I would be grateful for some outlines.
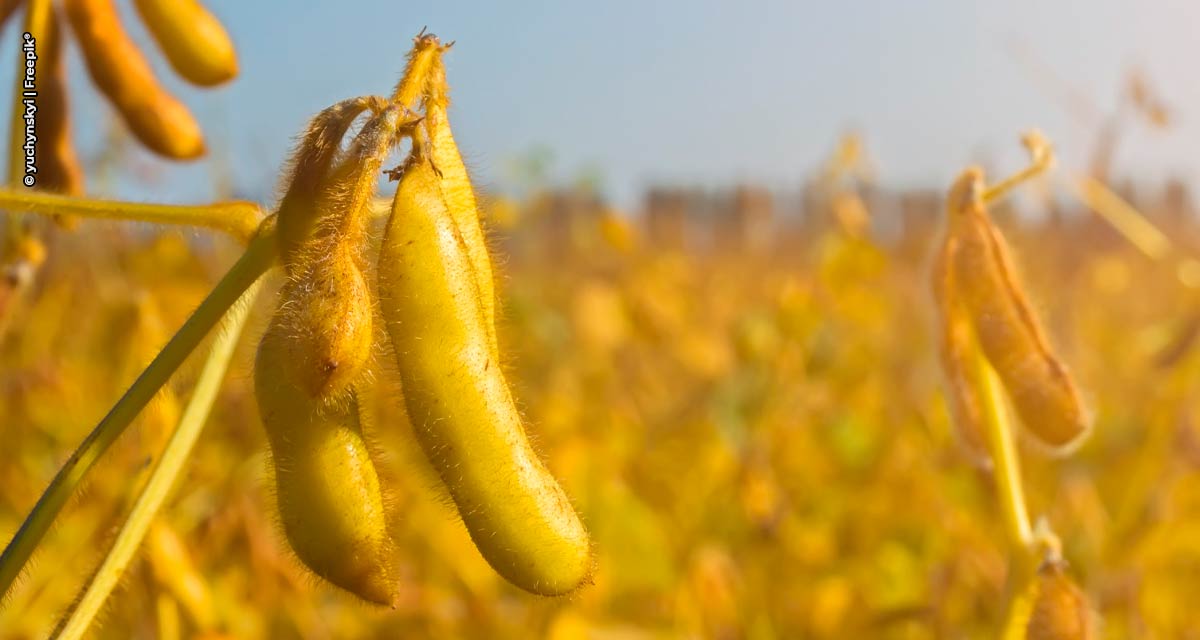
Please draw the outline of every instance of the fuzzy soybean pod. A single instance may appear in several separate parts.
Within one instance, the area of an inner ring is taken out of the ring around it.
[[[432,59],[428,79],[428,91],[425,102],[425,125],[428,132],[432,161],[441,174],[441,189],[456,227],[463,240],[473,276],[477,283],[486,326],[493,349],[498,350],[496,337],[494,275],[475,195],[468,173],[451,131],[448,116],[449,99],[444,64],[440,53]]]
[[[478,288],[468,252],[440,187],[441,181],[428,161],[409,162],[401,178],[379,258],[380,305],[395,351],[406,407],[420,444],[447,487],[478,549],[495,570],[515,585],[539,595],[559,595],[571,592],[590,578],[591,560],[589,537],[567,497],[530,445],[503,374],[490,344]]]
[[[214,86],[229,81],[237,75],[238,67],[236,52],[232,42],[222,25],[205,7],[195,0],[135,0],[134,4],[147,27],[173,68],[185,79],[194,84],[202,86]]]
[[[972,350],[976,348],[970,318],[955,285],[954,261],[958,248],[957,239],[947,236],[933,264],[932,281],[939,319],[939,337],[940,357],[956,433],[960,443],[973,462],[982,468],[990,468],[992,464],[983,425],[982,410],[975,391],[979,386],[974,378],[975,370],[971,365]]]
[[[47,33],[38,39],[39,46],[38,109],[37,114],[38,158],[37,188],[68,195],[82,195],[84,184],[83,173],[76,153],[71,141],[71,136],[64,59],[63,32],[57,11],[51,6]]]
[[[289,268],[296,263],[294,251],[311,234],[319,216],[319,203],[328,182],[327,178],[337,157],[342,140],[356,118],[368,109],[378,112],[386,107],[386,100],[378,97],[359,97],[342,101],[323,110],[311,120],[292,155],[286,187],[278,206],[278,232],[280,251],[285,267]]]
[[[1069,371],[1054,353],[1027,299],[1004,241],[987,214],[983,200],[983,176],[979,169],[969,169],[954,183],[949,196],[950,232],[957,242],[954,262],[956,288],[968,307],[979,344],[1004,385],[1028,433],[1045,445],[1060,452],[1068,451],[1083,440],[1089,432],[1091,420]]]
[[[362,270],[357,264],[357,247],[349,243],[335,243],[328,246],[329,253],[320,260],[307,261],[289,278],[280,291],[281,303],[276,320],[279,330],[288,334],[289,367],[287,373],[291,382],[313,397],[334,395],[347,388],[361,373],[371,355],[373,336],[373,314],[368,284]]]
[[[403,117],[401,107],[389,107],[368,122],[355,138],[340,164],[324,182],[316,203],[318,218],[311,233],[284,257],[289,265],[288,280],[281,291],[280,326],[292,336],[291,370],[294,380],[313,396],[336,394],[353,382],[370,356],[374,336],[371,295],[363,270],[361,254],[369,203],[375,192],[383,160],[396,140]]]
[[[154,152],[172,159],[185,160],[197,158],[205,152],[205,145],[200,127],[187,108],[159,85],[148,62],[130,39],[121,24],[113,0],[65,0],[65,8],[74,32],[83,51],[89,72],[96,85],[120,113],[122,118],[141,143]]]
[[[394,544],[387,529],[384,503],[378,476],[362,433],[356,395],[351,391],[335,398],[315,398],[291,382],[287,371],[292,347],[289,335],[274,325],[269,327],[259,346],[255,367],[255,390],[261,416],[271,448],[279,512],[285,535],[299,559],[319,576],[365,600],[386,605],[396,601]]]

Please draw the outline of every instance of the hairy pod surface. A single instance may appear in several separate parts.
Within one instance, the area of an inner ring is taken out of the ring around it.
[[[951,189],[949,201],[951,232],[957,243],[954,262],[956,288],[969,309],[978,342],[1006,388],[1027,432],[1046,445],[1061,450],[1070,449],[1088,435],[1091,420],[1068,370],[1053,352],[1019,282],[1005,242],[987,214],[982,198],[983,188],[982,172],[974,168],[964,173]]]
[[[433,163],[441,175],[441,188],[450,214],[463,240],[472,271],[480,292],[480,302],[493,351],[498,352],[495,322],[495,302],[494,275],[475,195],[466,168],[451,131],[448,116],[449,97],[444,65],[439,52],[431,62],[428,79],[428,91],[425,103],[425,124],[428,132]]]
[[[477,283],[466,246],[450,212],[434,168],[424,160],[410,163],[400,181],[381,251],[379,267],[381,309],[396,353],[406,407],[421,446],[446,485],[477,547],[493,568],[512,583],[535,594],[558,595],[573,591],[590,578],[591,560],[588,535],[565,494],[532,449],[489,340]]]
[[[338,155],[340,144],[355,119],[367,109],[378,111],[386,106],[384,99],[375,97],[360,97],[345,100],[328,107],[312,119],[292,155],[286,188],[278,206],[278,231],[280,253],[287,268],[295,262],[293,252],[310,234],[318,219],[318,203],[327,184],[327,177]]]
[[[57,9],[51,4],[47,33],[38,40],[41,71],[39,75],[39,98],[37,103],[38,167],[37,188],[67,195],[81,195],[84,189],[83,171],[72,143],[64,59],[63,33]],[[67,223],[71,221],[57,216],[56,221]]]
[[[194,84],[202,86],[213,86],[229,81],[237,75],[238,67],[236,52],[232,42],[222,25],[205,7],[195,0],[135,0],[134,4],[139,14],[173,68],[185,79]]]
[[[276,319],[281,331],[290,336],[289,346],[294,380],[313,397],[335,395],[347,387],[360,373],[370,356],[373,339],[373,307],[370,290],[364,275],[361,253],[369,202],[375,192],[382,162],[395,142],[402,119],[403,109],[393,106],[381,111],[363,127],[340,163],[322,182],[326,185],[318,190],[313,229],[283,256],[290,276],[281,293],[281,304]]]
[[[373,337],[373,311],[368,283],[357,262],[357,246],[344,243],[336,243],[330,246],[330,253],[321,260],[308,261],[285,283],[280,292],[280,306],[272,320],[272,328],[289,338],[284,347],[290,365],[286,372],[290,380],[314,398],[336,395],[349,386],[362,372],[371,356]]]
[[[983,424],[982,409],[975,390],[980,388],[975,378],[975,370],[971,363],[972,351],[975,347],[973,332],[967,310],[961,300],[955,286],[954,262],[958,242],[952,237],[946,237],[933,266],[932,280],[940,324],[939,349],[955,431],[962,446],[975,464],[986,469],[992,464]]]
[[[270,328],[262,339],[256,356],[255,387],[259,408],[272,451],[279,512],[286,537],[295,553],[314,573],[368,601],[388,605],[395,601],[394,546],[387,529],[383,500],[377,474],[361,430],[356,396],[353,391],[331,400],[315,398],[289,381],[287,335]]]
[[[130,39],[121,24],[112,0],[65,0],[66,13],[82,49],[91,76],[96,85],[116,108],[139,141],[152,151],[169,158],[184,160],[197,158],[205,152],[205,145],[200,127],[187,108],[159,85],[148,62]]]
[[[392,95],[392,102],[408,109],[413,109],[416,105],[416,101],[427,91],[427,78],[434,60],[439,57],[443,49],[436,35],[427,33],[423,30],[413,40],[414,45],[409,54],[405,70]]]

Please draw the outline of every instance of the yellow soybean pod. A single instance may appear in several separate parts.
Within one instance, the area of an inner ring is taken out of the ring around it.
[[[982,420],[982,408],[974,390],[979,388],[971,362],[975,347],[975,340],[967,311],[957,290],[954,271],[954,263],[958,248],[956,239],[947,236],[934,262],[932,281],[940,324],[939,349],[944,378],[956,434],[962,447],[977,466],[988,470],[992,464]]]
[[[194,84],[202,86],[213,86],[229,81],[238,74],[238,65],[236,52],[233,44],[222,25],[205,7],[195,0],[135,0],[135,5],[143,21],[174,69],[185,79]]]
[[[440,187],[440,179],[428,161],[410,162],[402,176],[381,250],[379,268],[381,310],[395,350],[407,410],[421,446],[446,485],[475,544],[494,569],[512,583],[536,594],[559,595],[571,592],[589,579],[592,564],[588,535],[565,494],[532,449],[490,343],[477,280],[473,278],[471,260]]]
[[[480,291],[480,301],[486,326],[493,349],[497,349],[496,341],[494,275],[475,195],[466,168],[451,131],[447,112],[449,104],[448,90],[442,58],[438,54],[431,63],[428,80],[428,93],[426,97],[425,125],[428,132],[432,160],[441,175],[441,188],[451,215],[464,243],[473,274]]]
[[[1060,451],[1069,450],[1084,439],[1090,430],[1091,419],[1069,372],[1053,351],[1019,281],[1005,242],[988,215],[982,199],[983,179],[981,170],[969,169],[957,180],[950,193],[951,233],[957,243],[954,260],[956,289],[969,310],[979,344],[1007,390],[1026,430],[1041,442]]]
[[[157,81],[149,64],[122,27],[116,8],[111,0],[65,0],[66,13],[82,50],[90,74],[97,86],[119,112],[130,129],[143,145],[162,156],[179,160],[195,159],[205,152],[204,138],[199,125],[185,106],[166,91]]]
[[[278,233],[281,255],[289,273],[295,261],[293,253],[310,235],[320,216],[319,206],[332,166],[337,158],[341,141],[357,117],[368,109],[379,111],[387,105],[381,97],[359,97],[342,101],[323,110],[310,121],[290,159],[285,189],[278,205]]]
[[[357,263],[357,246],[346,243],[337,243],[330,246],[324,260],[303,262],[280,290],[281,304],[274,320],[279,332],[287,335],[288,378],[312,397],[326,397],[338,394],[356,380],[371,356],[373,340],[373,314],[367,281]]]
[[[289,336],[271,326],[260,344],[255,365],[255,389],[261,416],[271,445],[279,512],[286,537],[299,559],[319,576],[365,600],[386,605],[394,603],[397,591],[393,568],[395,547],[387,529],[383,499],[378,476],[362,433],[356,397],[353,391],[333,399],[314,398],[291,382],[286,370],[289,365]]]

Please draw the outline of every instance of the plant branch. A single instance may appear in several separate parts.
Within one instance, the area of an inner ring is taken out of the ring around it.
[[[176,481],[188,458],[210,413],[259,287],[257,283],[250,287],[225,317],[190,399],[176,428],[111,548],[74,609],[64,621],[58,639],[74,640],[83,636],[139,548],[150,525]]]
[[[12,212],[26,212],[44,215],[69,215],[105,219],[138,221],[156,224],[198,226],[226,232],[245,244],[253,237],[262,219],[262,210],[256,203],[245,201],[233,201],[202,205],[171,205],[109,201],[74,197],[34,191],[0,188],[0,209]]]
[[[1171,249],[1171,243],[1167,236],[1146,219],[1135,207],[1110,189],[1101,181],[1087,175],[1080,175],[1072,186],[1075,194],[1084,204],[1107,222],[1139,250],[1153,260],[1160,260],[1167,256]]]
[[[52,523],[80,482],[99,458],[119,436],[243,293],[273,264],[277,253],[273,218],[263,224],[263,231],[253,239],[242,256],[116,404],[63,465],[0,557],[0,598],[7,595],[16,579]]]
[[[993,475],[1000,500],[1007,536],[1014,546],[1022,550],[1029,549],[1034,542],[1034,535],[1030,524],[1021,480],[1019,459],[1011,425],[1003,400],[999,379],[979,348],[976,344],[973,349],[973,365],[976,369],[976,375],[972,377],[973,384],[977,385],[976,395],[981,399],[984,428],[993,459]]]

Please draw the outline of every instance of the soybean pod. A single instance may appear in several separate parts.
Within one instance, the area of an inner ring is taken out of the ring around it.
[[[150,66],[123,28],[112,0],[65,0],[66,12],[84,55],[90,75],[97,86],[118,111],[135,136],[149,149],[166,157],[181,160],[197,158],[206,151],[201,128],[186,107],[162,88],[155,78]]]
[[[413,158],[403,171],[382,245],[379,264],[381,309],[396,355],[407,410],[421,446],[446,485],[477,548],[501,575],[523,589],[545,596],[570,593],[589,579],[591,564],[589,537],[566,495],[531,447],[489,337],[486,317],[468,249],[458,228],[437,172],[427,160]]]
[[[238,65],[235,48],[223,26],[205,7],[195,0],[135,0],[134,4],[143,21],[176,72],[191,83],[202,86],[214,86],[229,81],[237,75]]]
[[[255,388],[258,405],[271,448],[279,513],[285,534],[294,552],[314,573],[368,601],[387,605],[395,601],[394,548],[388,531],[380,483],[361,430],[356,393],[352,391],[336,399],[314,398],[290,381],[288,335],[271,328],[260,343],[255,366]]]
[[[1026,297],[1005,243],[987,213],[983,200],[983,175],[977,168],[965,171],[952,188],[949,199],[951,232],[957,243],[954,262],[956,288],[968,308],[979,344],[1003,383],[1027,431],[1042,443],[1059,450],[1066,450],[1082,440],[1090,430],[1090,418],[1069,372],[1053,351]]]

